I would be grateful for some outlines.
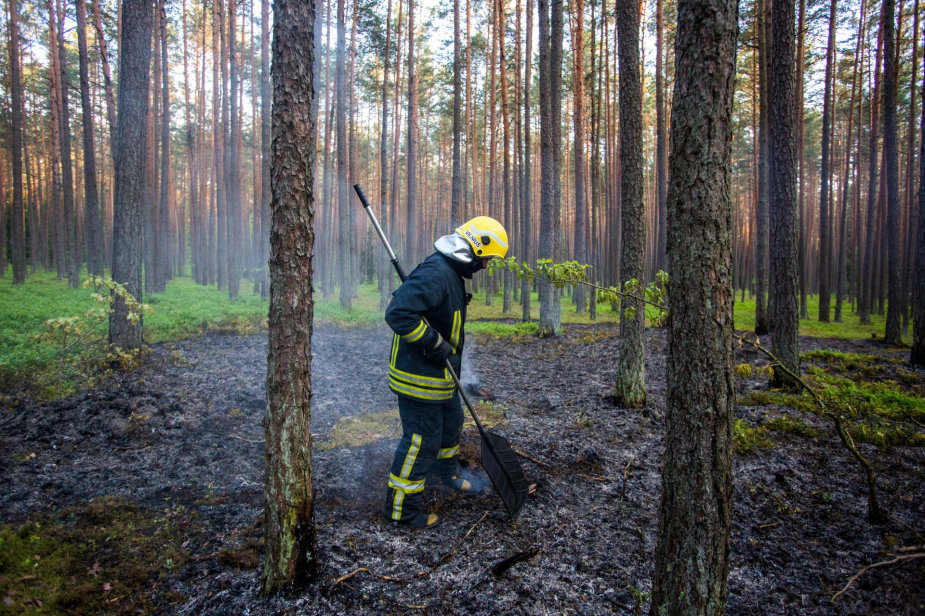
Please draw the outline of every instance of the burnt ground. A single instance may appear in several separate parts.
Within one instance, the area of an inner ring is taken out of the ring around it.
[[[263,430],[266,336],[210,336],[158,347],[141,372],[114,377],[89,392],[45,404],[22,396],[7,398],[0,422],[1,522],[16,524],[95,502],[130,502],[153,514],[180,511],[187,517],[176,562],[148,592],[152,612],[164,614],[595,614],[647,612],[654,562],[665,402],[665,332],[649,329],[646,358],[648,406],[631,410],[614,405],[608,394],[619,346],[614,325],[569,326],[555,339],[473,340],[479,397],[507,415],[494,429],[526,456],[520,460],[536,491],[514,523],[490,488],[469,499],[428,487],[426,498],[445,523],[426,532],[395,529],[377,517],[396,440],[389,438],[357,447],[336,445],[314,453],[320,581],[303,593],[263,598],[258,589],[264,461]],[[775,434],[775,446],[736,457],[728,604],[729,614],[925,614],[925,560],[869,570],[833,605],[829,600],[861,567],[887,559],[890,547],[921,544],[925,518],[925,451],[897,448],[885,453],[863,446],[878,468],[881,502],[891,515],[886,525],[873,526],[866,522],[866,491],[858,468],[823,421],[811,414],[789,411],[819,431],[819,437]],[[387,332],[384,327],[348,329],[315,328],[312,433],[319,443],[328,440],[338,418],[397,407],[386,383]],[[871,341],[802,340],[804,349],[831,348],[895,359],[906,355]],[[756,425],[781,412],[780,408],[738,407],[736,415]],[[478,436],[470,426],[463,434],[464,464],[478,460]],[[765,387],[766,378],[759,375],[737,382],[741,392]],[[113,597],[112,611],[133,613],[133,597]],[[736,362],[766,363],[754,351],[739,350]],[[110,560],[118,568],[119,548],[112,546]],[[7,608],[22,597],[6,597]]]

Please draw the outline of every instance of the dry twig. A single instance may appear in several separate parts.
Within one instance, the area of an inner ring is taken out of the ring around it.
[[[512,448],[515,454],[524,458],[542,467],[547,468],[551,468],[551,465],[536,458],[525,452],[515,448]]]
[[[925,552],[919,551],[919,552],[897,556],[890,560],[878,562],[867,566],[863,568],[850,578],[846,585],[832,597],[830,601],[834,604],[839,596],[846,592],[851,585],[864,573],[869,570],[880,567],[886,566],[900,562],[909,561],[921,558],[925,558]],[[921,546],[916,546],[921,550]]]
[[[233,434],[229,434],[228,436],[235,439],[254,444],[263,444],[265,440],[261,439],[257,440],[244,438]]]

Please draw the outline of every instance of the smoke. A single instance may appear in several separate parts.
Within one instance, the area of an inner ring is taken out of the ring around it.
[[[472,395],[477,393],[479,388],[479,377],[477,371],[473,365],[472,356],[475,346],[473,338],[468,338],[464,347],[461,363],[461,369],[459,377],[462,386],[468,394]]]

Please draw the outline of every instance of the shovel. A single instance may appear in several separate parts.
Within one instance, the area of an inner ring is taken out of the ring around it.
[[[496,491],[501,498],[511,518],[515,518],[525,504],[529,489],[524,473],[508,441],[504,438],[486,430],[468,398],[450,361],[446,359],[446,367],[478,429],[481,437],[481,462]],[[356,184],[354,188],[388,253],[391,262],[403,283],[407,278],[380,225],[360,185]]]

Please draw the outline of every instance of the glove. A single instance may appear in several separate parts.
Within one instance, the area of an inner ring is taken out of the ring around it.
[[[439,336],[438,342],[435,346],[423,349],[423,356],[431,363],[439,365],[443,365],[445,361],[454,351],[452,346],[440,337]]]

